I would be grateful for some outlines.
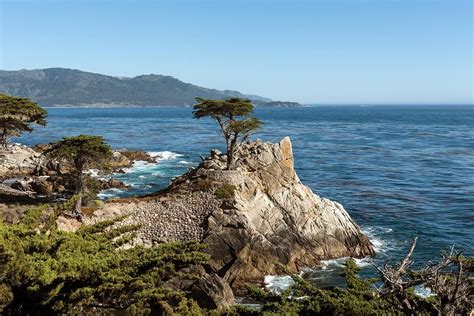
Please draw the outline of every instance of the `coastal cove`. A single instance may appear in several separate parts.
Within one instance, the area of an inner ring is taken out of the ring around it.
[[[376,106],[372,107],[344,106],[340,107],[325,107],[256,109],[256,116],[265,122],[265,128],[256,136],[266,141],[278,142],[283,136],[291,136],[295,160],[295,169],[301,180],[317,194],[341,203],[372,241],[378,253],[376,260],[382,262],[387,259],[399,259],[405,252],[412,238],[419,235],[419,244],[414,256],[415,264],[438,256],[440,249],[453,245],[464,250],[466,255],[473,255],[472,245],[474,226],[474,158],[471,151],[474,146],[474,109],[470,107],[435,106],[431,107]],[[172,178],[181,174],[200,161],[200,155],[206,156],[210,149],[222,142],[213,123],[205,120],[197,121],[192,119],[191,108],[86,108],[49,108],[49,125],[44,128],[37,128],[34,133],[15,140],[28,145],[53,141],[65,135],[88,134],[101,134],[115,149],[146,150],[158,157],[158,164],[138,163],[127,172],[116,177],[132,185],[131,191],[108,192],[110,197],[150,193],[166,187]],[[336,264],[327,262],[328,271]]]

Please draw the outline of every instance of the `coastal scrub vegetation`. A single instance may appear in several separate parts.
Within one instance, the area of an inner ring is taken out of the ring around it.
[[[191,266],[204,263],[209,257],[201,251],[203,246],[193,242],[181,243],[169,243],[147,248],[140,247],[126,248],[122,246],[134,237],[136,226],[115,227],[113,220],[90,226],[84,226],[74,233],[59,231],[55,225],[54,216],[45,219],[44,206],[30,210],[19,223],[8,225],[0,221],[0,314],[19,315],[85,314],[101,311],[106,314],[111,311],[129,314],[193,314],[200,310],[197,303],[187,298],[184,293],[166,286],[165,283],[176,278],[180,280],[191,280],[195,277],[185,269]]]
[[[198,103],[194,106],[193,116],[198,119],[206,117],[210,117],[218,123],[221,132],[226,142],[227,156],[227,161],[226,166],[227,170],[232,169],[235,153],[239,145],[246,141],[248,137],[261,128],[262,123],[258,118],[251,116],[254,106],[249,99],[234,98],[223,100],[216,100],[200,98],[196,98]]]
[[[9,139],[14,136],[19,136],[25,132],[31,132],[33,129],[32,125],[36,124],[44,127],[47,123],[46,119],[47,115],[47,112],[37,104],[29,99],[11,96],[4,94],[0,94],[0,148],[6,148],[9,143]]]
[[[192,281],[198,277],[190,272],[193,265],[205,265],[210,256],[202,252],[205,246],[193,242],[181,243],[166,243],[149,247],[123,247],[135,237],[136,226],[116,226],[114,221],[106,221],[90,226],[82,226],[77,232],[64,232],[57,229],[55,219],[56,213],[47,212],[48,205],[29,210],[23,219],[11,225],[0,222],[0,313],[8,315],[84,314],[167,315],[369,315],[392,314],[467,315],[472,311],[474,259],[464,258],[461,253],[452,251],[445,253],[440,261],[430,263],[420,270],[410,270],[412,250],[405,259],[393,266],[386,265],[379,269],[380,277],[368,279],[359,277],[360,269],[353,260],[346,261],[343,273],[347,287],[319,288],[298,276],[293,275],[294,285],[280,294],[251,285],[247,286],[248,296],[260,303],[260,309],[238,304],[226,310],[207,310],[200,307],[198,302],[192,299],[189,293],[174,289],[172,283]],[[415,295],[413,288],[416,284],[431,288],[434,295],[426,298]]]
[[[337,287],[319,288],[297,275],[293,275],[294,285],[282,293],[278,294],[252,286],[248,286],[248,295],[255,300],[262,302],[262,309],[252,311],[247,308],[236,307],[235,314],[256,315],[401,315],[468,315],[472,314],[474,295],[474,258],[466,258],[462,256],[462,252],[455,252],[452,248],[450,252],[443,253],[441,260],[434,262],[429,262],[422,268],[418,270],[409,269],[413,262],[411,258],[416,244],[416,238],[406,257],[395,265],[391,266],[386,263],[382,268],[377,267],[379,277],[366,279],[360,278],[358,274],[361,270],[352,259],[347,260],[342,275],[345,279],[347,287],[343,288]],[[414,291],[415,286],[422,286],[431,289],[432,295],[427,297],[416,295]]]
[[[75,206],[74,210],[76,216],[80,219],[82,215],[81,209],[82,203],[82,195],[87,189],[84,172],[86,169],[95,168],[103,169],[107,167],[106,163],[109,159],[112,153],[110,146],[105,141],[102,136],[80,135],[79,136],[69,137],[65,137],[60,141],[52,143],[50,147],[44,153],[44,155],[51,159],[64,160],[73,167],[76,183],[76,189]]]

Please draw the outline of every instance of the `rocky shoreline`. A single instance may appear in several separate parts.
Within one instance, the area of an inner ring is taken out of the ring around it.
[[[285,138],[279,143],[250,142],[240,147],[236,169],[231,171],[225,170],[226,156],[215,150],[195,168],[174,180],[167,189],[145,197],[110,202],[91,216],[84,219],[85,223],[90,224],[122,216],[127,216],[120,224],[141,224],[137,237],[130,245],[151,245],[163,242],[196,240],[208,246],[206,252],[211,255],[211,260],[203,269],[207,275],[218,278],[239,294],[246,283],[261,283],[265,275],[299,271],[303,268],[318,266],[322,260],[344,257],[360,258],[375,255],[373,245],[350,217],[341,204],[318,196],[301,183],[293,168],[293,156],[290,138]]]
[[[75,187],[75,176],[70,174],[70,166],[61,161],[52,161],[45,158],[42,154],[48,147],[48,145],[40,144],[32,148],[22,145],[14,144],[0,151],[0,202],[38,203],[66,199],[70,197],[74,193]],[[126,171],[122,170],[130,167],[137,161],[157,162],[147,152],[119,150],[121,151],[114,151],[109,162],[110,170],[95,175],[95,171],[91,171],[91,181],[95,181],[94,186],[101,190],[115,188],[126,189],[128,186],[122,182],[116,180],[112,177],[112,173],[122,173]]]
[[[175,178],[167,188],[148,196],[110,201],[83,218],[82,224],[71,218],[60,216],[56,221],[61,230],[74,231],[83,224],[91,224],[120,217],[124,218],[115,225],[140,225],[135,239],[123,247],[143,246],[147,247],[164,242],[183,241],[197,241],[208,246],[205,251],[212,257],[207,264],[193,268],[200,277],[198,282],[183,284],[170,284],[175,288],[197,294],[207,307],[225,307],[235,303],[233,291],[240,294],[246,283],[261,283],[265,276],[298,271],[305,267],[315,267],[323,260],[345,257],[361,258],[375,255],[373,246],[341,204],[318,196],[301,183],[294,169],[294,161],[291,142],[288,137],[275,144],[258,141],[245,143],[238,149],[235,170],[225,170],[227,156],[215,150],[196,167],[179,177]],[[44,181],[49,183],[66,172],[67,167],[56,164],[35,164],[41,157],[38,152],[22,147],[18,151],[23,154],[19,170],[34,172],[42,169]],[[139,152],[130,153],[115,151],[111,163],[115,171],[129,166],[136,160],[154,159]],[[11,185],[10,189],[23,194],[33,194],[28,190]]]

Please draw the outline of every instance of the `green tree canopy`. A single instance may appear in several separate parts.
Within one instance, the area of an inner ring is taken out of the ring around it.
[[[15,97],[3,94],[0,94],[0,147],[4,148],[8,146],[9,137],[18,136],[25,132],[30,132],[33,130],[32,125],[35,124],[45,126],[47,122],[46,121],[47,112],[34,102],[28,99],[24,98]]]
[[[226,142],[227,156],[227,170],[231,169],[233,162],[235,153],[238,146],[248,139],[248,137],[257,131],[262,125],[261,121],[251,115],[253,111],[254,107],[251,101],[247,99],[234,98],[223,100],[214,100],[210,99],[196,98],[198,103],[194,105],[193,112],[194,118],[201,119],[199,118],[209,117],[215,120],[218,124]]]
[[[43,153],[49,158],[67,161],[74,169],[74,173],[76,176],[76,193],[79,195],[76,203],[76,211],[79,215],[81,214],[82,194],[86,189],[84,179],[84,171],[89,168],[105,168],[112,152],[110,147],[101,136],[83,135],[71,137],[65,137],[60,141],[52,143],[50,148]]]

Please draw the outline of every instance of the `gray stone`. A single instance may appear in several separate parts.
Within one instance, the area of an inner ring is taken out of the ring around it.
[[[201,307],[209,309],[224,309],[229,307],[235,304],[235,299],[231,287],[220,277],[216,274],[203,274],[199,279],[190,289],[191,296],[198,302]]]

